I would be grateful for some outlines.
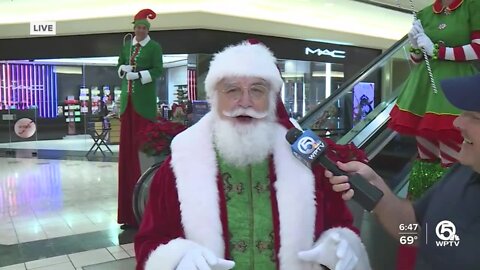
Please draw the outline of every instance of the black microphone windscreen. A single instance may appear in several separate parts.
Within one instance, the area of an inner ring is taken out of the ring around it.
[[[286,140],[292,145],[303,133],[302,131],[296,128],[292,128],[287,132],[286,136]]]

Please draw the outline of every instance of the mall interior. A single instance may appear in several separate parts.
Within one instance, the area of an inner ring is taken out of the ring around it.
[[[259,40],[271,49],[276,56],[283,80],[281,98],[290,117],[297,119],[301,125],[341,144],[353,143],[365,151],[372,167],[388,180],[388,184],[398,196],[407,196],[409,172],[416,155],[415,143],[408,137],[401,136],[386,128],[390,112],[399,94],[399,89],[414,66],[409,58],[409,45],[407,37],[413,18],[409,1],[381,0],[144,0],[66,1],[52,0],[9,0],[0,2],[0,270],[135,269],[134,229],[123,230],[117,222],[118,167],[120,134],[119,116],[121,83],[117,70],[118,56],[123,45],[131,40],[133,14],[147,7],[157,12],[157,18],[151,21],[150,38],[161,44],[163,51],[163,72],[156,82],[157,110],[159,118],[192,126],[207,110],[204,82],[212,55],[226,46],[252,38]],[[373,269],[394,269],[401,258],[398,252],[399,243],[388,235],[370,214],[354,203],[349,204],[369,254]],[[141,219],[149,182],[159,165],[154,157],[139,153],[143,173],[136,190],[134,206]],[[55,22],[55,34],[31,33],[31,25],[36,22]],[[414,0],[415,10],[420,10],[434,1]]]

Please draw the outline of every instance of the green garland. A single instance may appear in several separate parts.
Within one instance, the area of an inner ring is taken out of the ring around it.
[[[437,58],[438,60],[439,48],[439,44],[435,43],[434,45],[433,54],[432,58],[436,60]]]
[[[409,181],[409,190],[408,195],[411,200],[415,200],[421,197],[425,192],[429,188],[439,180],[445,173],[449,169],[442,167],[439,163],[423,162],[425,161],[416,160],[410,174]]]
[[[434,45],[433,52],[433,56],[431,56],[431,58],[436,60],[438,59],[439,49],[440,47],[438,43],[435,43]],[[421,49],[417,48],[415,48],[411,46],[408,51],[417,55],[422,55],[423,53],[423,51]]]
[[[419,55],[423,54],[422,53],[421,49],[412,47],[410,47],[409,51],[412,53]]]

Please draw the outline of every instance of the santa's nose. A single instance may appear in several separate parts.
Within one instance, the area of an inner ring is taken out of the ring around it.
[[[252,107],[253,105],[252,99],[248,91],[242,91],[242,94],[239,100],[238,105],[245,108]]]

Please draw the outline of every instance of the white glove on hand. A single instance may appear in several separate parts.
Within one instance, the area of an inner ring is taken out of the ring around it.
[[[313,249],[305,251],[299,252],[298,256],[301,260],[309,262],[317,263],[325,266],[332,270],[353,270],[357,264],[358,259],[353,250],[348,243],[347,240],[341,238],[340,234],[334,233],[320,240],[320,241]]]
[[[126,79],[129,80],[134,80],[139,79],[139,73],[137,72],[128,72],[126,75]]]
[[[131,72],[132,72],[133,69],[131,65],[121,65],[120,68],[120,70],[126,73]]]
[[[412,47],[416,49],[420,48],[419,47],[417,43],[416,36],[417,34],[424,33],[424,30],[420,20],[416,19],[412,24],[412,27],[409,33],[408,34],[408,38]]]
[[[181,260],[175,270],[191,270],[195,269],[202,270],[227,270],[231,269],[235,266],[235,262],[218,258],[208,249],[199,247],[191,250],[186,253]]]
[[[434,45],[430,38],[424,33],[418,33],[416,37],[417,45],[418,43],[419,48],[423,48],[429,56],[433,56],[434,54]]]

